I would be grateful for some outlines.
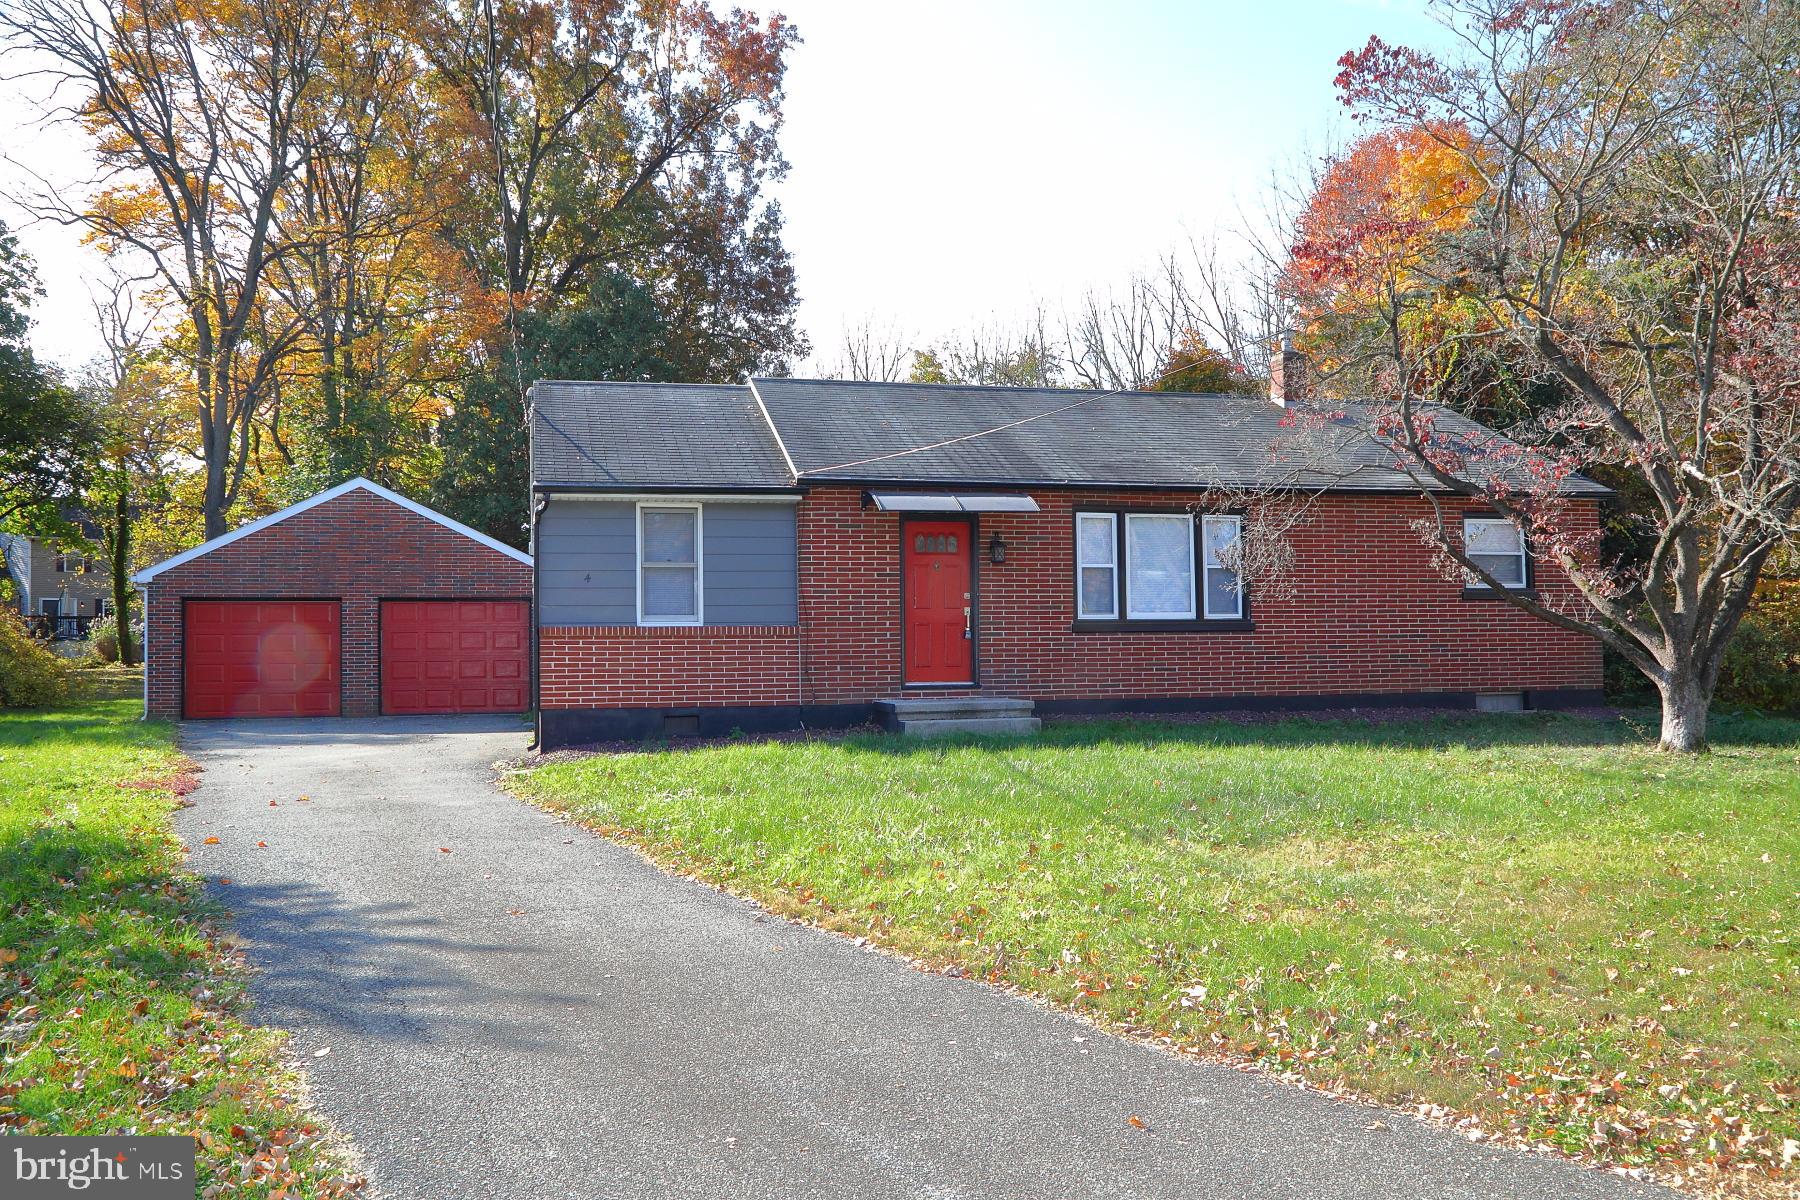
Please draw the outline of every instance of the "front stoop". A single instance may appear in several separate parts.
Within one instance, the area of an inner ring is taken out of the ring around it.
[[[1031,734],[1039,731],[1042,722],[1033,715],[1034,702],[1030,700],[993,697],[943,697],[876,701],[876,707],[885,728],[911,736],[939,736],[953,734]]]

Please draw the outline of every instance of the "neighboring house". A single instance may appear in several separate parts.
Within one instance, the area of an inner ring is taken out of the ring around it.
[[[1369,439],[1340,439],[1333,458],[1296,477],[1271,452],[1296,436],[1284,403],[1243,397],[761,379],[741,386],[540,381],[533,389],[531,438],[540,745],[547,748],[600,739],[851,724],[894,713],[890,702],[930,697],[945,716],[978,697],[1019,701],[999,712],[1081,713],[1408,704],[1536,708],[1598,701],[1601,655],[1593,640],[1535,619],[1485,590],[1446,579],[1414,528],[1433,508]],[[1238,585],[1230,566],[1245,490],[1290,485],[1319,493],[1308,520],[1291,530],[1287,586],[1268,596]],[[1580,603],[1554,564],[1533,559],[1518,531],[1475,503],[1443,496],[1496,575],[1559,603]],[[1595,523],[1603,487],[1576,477],[1565,484],[1577,522]],[[1447,415],[1439,428],[1481,430]]]
[[[523,712],[529,705],[531,560],[526,554],[368,480],[356,478],[202,544],[135,574],[146,617],[146,713],[157,718],[356,716],[387,714]]]
[[[89,620],[110,610],[112,603],[111,573],[104,558],[61,550],[53,540],[0,532],[0,556],[4,557],[5,571],[16,587],[18,612],[27,617],[47,618],[46,628],[55,627],[59,636],[78,636]]]

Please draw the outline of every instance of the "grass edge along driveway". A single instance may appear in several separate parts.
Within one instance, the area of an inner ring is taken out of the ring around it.
[[[1658,754],[1625,722],[1533,715],[1370,724],[1298,720],[1260,725],[1117,722],[1053,725],[1039,738],[918,742],[877,735],[792,742],[753,741],[556,759],[508,778],[514,792],[636,846],[666,866],[761,901],[777,912],[862,936],[917,959],[1027,991],[1171,1046],[1454,1120],[1471,1135],[1550,1148],[1586,1161],[1737,1195],[1793,1195],[1800,1164],[1800,965],[1791,928],[1800,899],[1800,722],[1720,718],[1714,755],[1686,760]]]
[[[0,1123],[12,1134],[190,1134],[196,1136],[199,1196],[286,1200],[344,1198],[361,1188],[319,1122],[300,1105],[301,1079],[282,1059],[280,1034],[245,1021],[244,966],[219,940],[216,919],[169,823],[178,795],[191,789],[193,766],[177,752],[169,724],[140,721],[140,699],[89,699],[54,709],[0,711],[0,1057]]]

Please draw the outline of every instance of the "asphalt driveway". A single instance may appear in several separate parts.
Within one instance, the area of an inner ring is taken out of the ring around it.
[[[706,888],[661,873],[630,852],[510,798],[493,786],[492,762],[522,753],[527,736],[516,720],[391,718],[359,721],[188,723],[182,741],[206,770],[179,825],[256,963],[257,1019],[292,1031],[321,1111],[355,1140],[379,1197],[424,1200],[564,1200],[571,1197],[873,1198],[878,1197],[1484,1198],[1669,1196],[1665,1192],[1549,1159],[1483,1147],[1392,1113],[1338,1102],[1219,1066],[1177,1060],[971,982],[923,974],[847,940],[790,925]]]

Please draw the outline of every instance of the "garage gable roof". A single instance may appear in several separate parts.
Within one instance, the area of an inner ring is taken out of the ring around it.
[[[217,537],[138,572],[131,577],[134,583],[147,583],[160,574],[359,488],[527,565],[533,561],[529,555],[365,478],[357,477],[325,491]]]

